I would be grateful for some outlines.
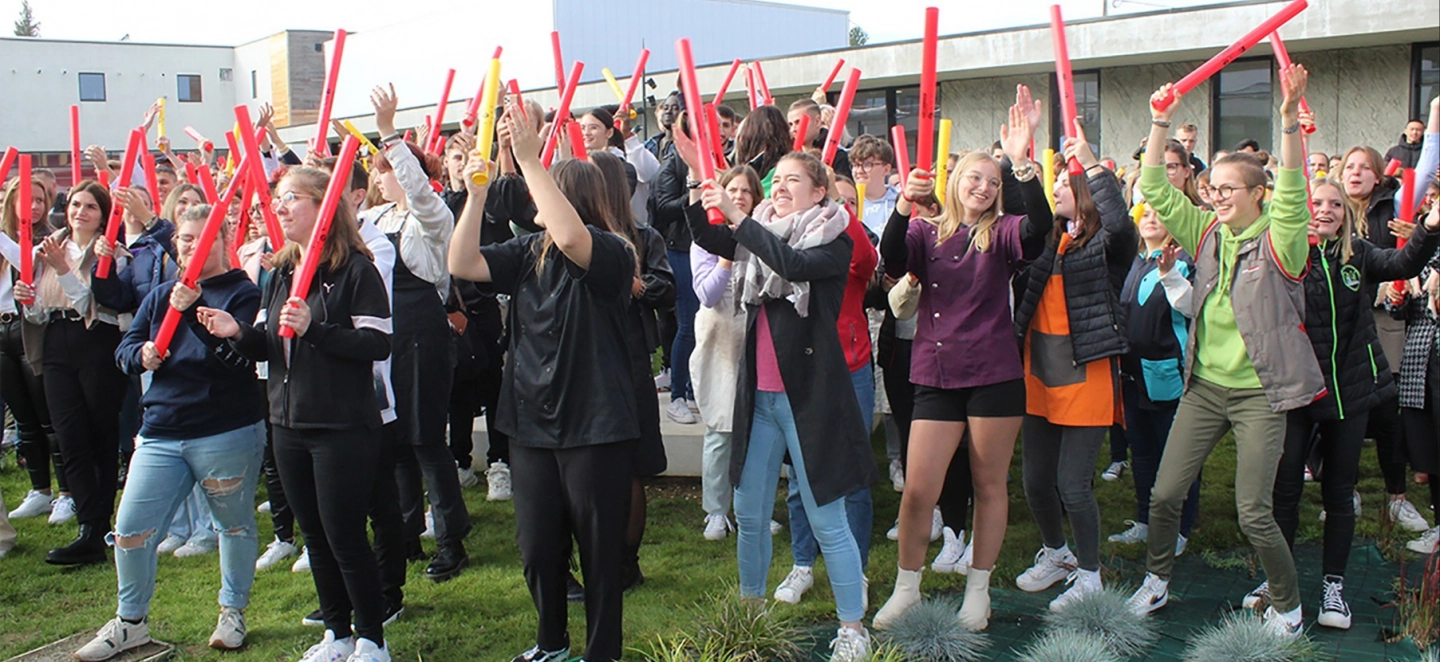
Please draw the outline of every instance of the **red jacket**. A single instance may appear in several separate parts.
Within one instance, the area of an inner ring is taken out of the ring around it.
[[[837,329],[849,370],[855,372],[870,363],[872,356],[868,317],[865,313],[863,303],[865,294],[874,276],[878,263],[878,254],[865,232],[863,225],[848,208],[849,224],[846,230],[854,245],[847,284],[837,325]]]

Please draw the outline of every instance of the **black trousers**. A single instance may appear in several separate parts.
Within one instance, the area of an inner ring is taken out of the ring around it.
[[[395,467],[399,444],[394,424],[383,426],[369,514],[373,538],[373,552],[377,562],[381,580],[381,590],[388,604],[398,607],[403,604],[403,589],[406,579],[406,540],[404,522],[401,512]]]
[[[428,486],[429,503],[433,506],[436,540],[439,545],[460,545],[471,530],[471,521],[460,489],[454,456],[443,439],[423,441],[417,445],[401,441],[392,445],[395,455],[394,482],[398,490],[397,500],[399,513],[403,519],[403,532],[407,540],[417,538],[425,527],[425,505]]]
[[[265,423],[267,439],[262,462],[262,470],[271,510],[272,527],[276,538],[291,543],[295,542],[295,518],[288,502],[275,460],[274,450],[274,433],[267,414]],[[267,393],[266,380],[257,380],[262,393]]]
[[[52,321],[46,328],[43,367],[45,393],[53,427],[61,449],[68,486],[76,504],[78,522],[108,530],[114,510],[119,454],[118,429],[122,399],[128,380],[116,365],[114,354],[121,336],[118,327],[99,321],[89,329],[80,321]]]
[[[1354,536],[1356,518],[1352,500],[1358,475],[1358,469],[1368,418],[1367,411],[1336,421],[1316,421],[1306,407],[1288,412],[1284,452],[1278,467],[1273,493],[1274,513],[1275,520],[1292,550],[1299,521],[1299,506],[1304,490],[1303,476],[1306,458],[1310,455],[1314,428],[1318,425],[1320,431],[1318,449],[1323,465],[1319,478],[1326,517],[1324,525],[1322,568],[1325,575],[1344,576]]]
[[[296,429],[275,425],[272,430],[275,460],[289,502],[306,539],[314,581],[326,627],[342,638],[352,634],[351,617],[353,611],[355,634],[378,644],[383,643],[384,600],[379,569],[367,536],[366,521],[381,460],[381,431],[362,428],[341,430]]]
[[[17,318],[0,326],[0,395],[15,419],[19,443],[18,453],[24,462],[34,490],[51,490],[51,463],[55,466],[55,476],[60,492],[68,492],[59,443],[55,441],[41,376],[32,367],[25,355],[21,335],[22,322]]]
[[[623,649],[623,584],[621,572],[630,507],[633,475],[633,441],[559,450],[512,445],[512,478],[517,538],[527,583],[539,616],[537,644],[544,651],[555,651],[569,646],[566,592],[572,536],[578,543],[581,569],[586,582],[585,601],[588,637],[585,658],[588,662],[612,662],[620,659]]]
[[[1406,470],[1407,464],[1405,428],[1401,422],[1398,391],[1395,396],[1380,403],[1370,411],[1366,435],[1376,441],[1376,455],[1384,479],[1387,494],[1400,495],[1406,493]],[[1400,375],[1396,374],[1394,378],[1398,382]]]

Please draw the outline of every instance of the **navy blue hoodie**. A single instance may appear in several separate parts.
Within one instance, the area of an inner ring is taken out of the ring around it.
[[[174,279],[179,275],[175,249],[173,243],[176,226],[167,220],[157,218],[145,232],[128,249],[132,256],[127,265],[105,279],[91,278],[91,288],[97,302],[106,307],[122,313],[135,311],[150,292],[166,282]]]
[[[242,270],[235,269],[200,282],[202,297],[184,313],[171,343],[168,356],[154,374],[152,385],[142,396],[143,419],[141,434],[147,438],[164,439],[197,439],[233,430],[262,421],[265,405],[257,385],[254,362],[242,355],[229,343],[210,334],[198,321],[195,311],[201,306],[226,310],[238,321],[248,324],[254,320],[260,307],[261,293]],[[169,307],[169,297],[176,281],[171,280],[152,290],[141,303],[132,324],[116,350],[117,364],[128,374],[143,374],[142,349],[147,341],[153,340]]]

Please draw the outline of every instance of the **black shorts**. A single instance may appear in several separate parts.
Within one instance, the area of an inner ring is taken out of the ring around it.
[[[920,385],[915,386],[913,420],[927,420],[953,422],[964,422],[970,417],[1022,417],[1026,411],[1026,390],[1023,378],[1005,382],[975,387],[952,389],[943,389]]]

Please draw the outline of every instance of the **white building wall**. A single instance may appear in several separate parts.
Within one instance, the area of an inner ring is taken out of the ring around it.
[[[159,97],[167,97],[167,129],[177,137],[186,124],[202,127],[228,127],[233,123],[234,83],[219,81],[221,69],[235,67],[234,49],[227,47],[153,45],[122,42],[84,42],[38,39],[0,38],[0,122],[0,144],[31,152],[69,152],[69,105],[80,105],[82,144],[100,144],[111,150],[123,150],[130,130],[138,125],[146,108]],[[105,73],[106,102],[79,102],[78,72]],[[202,103],[179,103],[177,74],[199,74],[202,78]]]

